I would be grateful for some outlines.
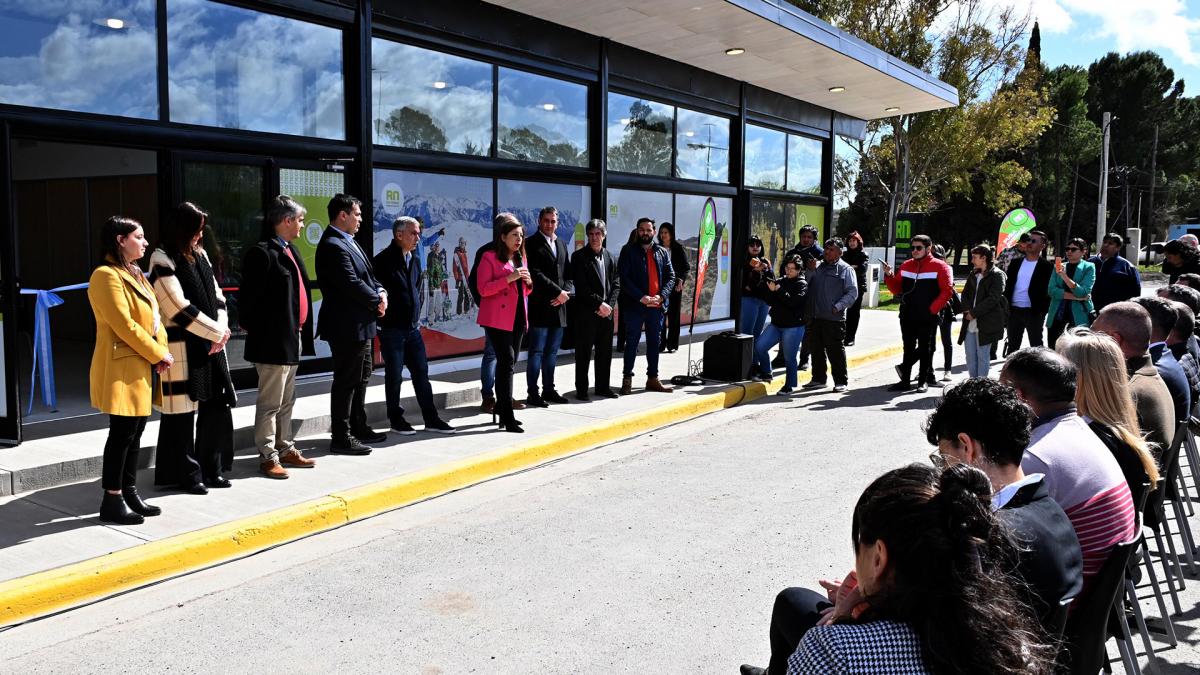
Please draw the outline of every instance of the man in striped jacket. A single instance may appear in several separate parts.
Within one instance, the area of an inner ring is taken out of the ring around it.
[[[918,391],[923,392],[936,381],[933,368],[933,341],[939,322],[939,314],[950,299],[953,291],[953,275],[950,266],[932,255],[932,241],[927,235],[916,235],[911,240],[911,258],[902,264],[897,275],[890,266],[884,265],[885,281],[889,290],[900,302],[899,319],[904,350],[902,362],[896,369],[901,381],[889,387],[889,391],[906,391],[912,388],[910,378],[913,365],[920,363],[916,386]]]

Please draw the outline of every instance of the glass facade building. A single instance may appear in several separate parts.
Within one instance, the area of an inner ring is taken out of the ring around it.
[[[52,3],[0,2],[0,203],[6,216],[0,229],[0,291],[7,387],[0,403],[0,438],[17,438],[3,420],[19,420],[15,399],[30,385],[14,373],[29,372],[28,356],[14,347],[32,333],[30,302],[17,288],[47,289],[84,282],[96,258],[94,237],[106,216],[121,212],[141,220],[152,243],[172,204],[191,199],[211,214],[206,242],[234,317],[231,362],[239,385],[252,383],[235,328],[241,256],[258,239],[264,201],[283,191],[306,205],[309,217],[297,245],[309,264],[327,219],[324,206],[331,195],[344,190],[361,198],[366,220],[358,239],[370,252],[389,245],[392,221],[401,214],[422,218],[426,305],[422,325],[432,358],[475,354],[482,346],[474,308],[465,293],[465,264],[491,236],[491,220],[499,210],[514,211],[532,233],[542,206],[558,208],[560,234],[572,249],[584,246],[583,223],[596,216],[607,220],[614,255],[640,216],[671,222],[694,261],[699,254],[700,218],[711,202],[718,237],[705,253],[703,287],[696,290],[696,261],[685,294],[698,322],[731,320],[738,313],[738,255],[752,231],[781,252],[794,244],[798,225],[830,223],[832,148],[837,112],[484,2],[273,0],[63,0]],[[54,311],[53,351],[61,363],[81,363],[90,351],[86,298],[76,294]],[[308,372],[328,370],[326,350],[301,366]]]

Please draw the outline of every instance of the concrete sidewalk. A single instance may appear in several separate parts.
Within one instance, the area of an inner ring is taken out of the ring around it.
[[[328,456],[328,432],[303,426],[298,445],[318,464],[313,470],[290,470],[291,479],[277,482],[257,475],[258,457],[251,448],[239,452],[231,477],[235,486],[202,496],[156,491],[150,473],[141,474],[142,494],[164,512],[136,528],[105,525],[96,520],[101,490],[96,478],[0,498],[0,626],[80,602],[165,578],[533,466],[549,460],[734,405],[777,389],[783,378],[769,385],[713,383],[680,389],[671,395],[644,392],[644,375],[637,375],[632,396],[519,411],[527,434],[497,433],[489,415],[478,412],[478,381],[438,384],[441,395],[463,403],[444,411],[445,418],[460,431],[454,435],[423,433],[407,437],[393,434],[368,457]],[[849,350],[852,363],[888,357],[899,352],[895,313],[864,311],[857,345]],[[304,397],[305,426],[328,414],[327,392]],[[660,371],[665,378],[686,372],[686,348],[662,357]],[[368,397],[377,427],[382,425],[382,383],[372,385]],[[561,358],[557,379],[564,394],[573,388],[573,363]],[[253,401],[246,395],[235,413],[253,413]],[[702,338],[698,336],[691,358],[700,359]],[[103,429],[84,432],[102,443]],[[644,373],[644,357],[639,357],[636,372]],[[517,376],[517,392],[523,390],[523,377]],[[619,384],[619,367],[615,363],[614,384]]]

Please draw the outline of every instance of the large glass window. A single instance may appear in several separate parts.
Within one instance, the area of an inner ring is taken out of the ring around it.
[[[168,4],[168,61],[170,118],[175,122],[336,139],[345,139],[344,111],[345,107],[342,67],[342,32],[338,29],[203,0],[171,0]]]
[[[616,256],[623,245],[627,243],[636,227],[637,220],[643,217],[648,217],[659,223],[673,220],[673,197],[671,193],[656,192],[610,188],[607,193],[608,207],[608,216],[606,220],[608,231],[608,248]]]
[[[797,192],[820,194],[822,190],[822,156],[824,143],[820,140],[791,134],[788,137],[787,179],[787,190]]]
[[[514,213],[525,227],[526,233],[531,235],[538,230],[538,215],[542,208],[552,206],[558,210],[558,221],[557,236],[565,242],[569,251],[573,251],[586,245],[584,226],[591,217],[591,188],[587,186],[556,184],[538,182],[499,180],[497,187],[497,211],[506,211]]]
[[[675,225],[677,237],[694,263],[682,290],[683,307],[681,321],[690,321],[694,310],[696,322],[728,318],[730,314],[730,280],[731,260],[730,256],[732,211],[732,199],[699,195],[676,194],[675,199]],[[706,255],[699,265],[695,264],[703,238],[707,246]],[[711,241],[702,236],[707,222],[711,225],[713,234]],[[699,283],[699,295],[695,293]]]
[[[678,128],[676,138],[676,177],[719,182],[728,182],[729,119],[680,108],[678,108]]]
[[[780,190],[785,189],[787,138],[786,133],[747,123],[745,137],[745,183],[749,186]]]
[[[419,218],[424,225],[417,253],[422,269],[422,291],[425,295],[421,329],[429,356],[440,357],[479,351],[483,348],[483,331],[476,323],[477,311],[467,290],[467,275],[477,249],[492,241],[493,199],[493,179],[393,170],[376,168],[374,172],[373,248],[379,252],[392,243],[392,222],[401,215]]]
[[[492,142],[493,66],[487,63],[376,38],[372,42],[373,142],[383,145],[485,156],[490,155]]]
[[[810,225],[818,229],[818,242],[824,241],[826,231],[824,221],[825,207],[820,205],[808,205],[776,200],[754,199],[751,203],[751,233],[760,237],[764,243],[764,253],[771,261],[775,270],[781,269],[783,255],[799,243],[799,228]]]
[[[665,104],[611,92],[608,96],[607,111],[608,120],[607,141],[608,154],[607,165],[609,170],[651,175],[671,176],[671,166],[674,108]]]
[[[499,68],[498,116],[499,120],[498,157],[573,166],[586,166],[588,162],[587,86],[539,75],[505,68]]]
[[[18,2],[11,0],[0,2],[0,102],[12,104],[148,119],[158,118],[156,19],[155,0],[71,0]]]

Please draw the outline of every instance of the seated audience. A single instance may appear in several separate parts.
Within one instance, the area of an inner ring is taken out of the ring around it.
[[[1191,308],[1182,302],[1172,302],[1178,318],[1166,341],[1167,348],[1179,363],[1187,379],[1193,405],[1200,400],[1200,343],[1194,335],[1195,325],[1195,314]]]
[[[829,596],[799,588],[786,589],[776,600],[771,629],[772,659],[767,670],[744,664],[742,675],[832,673],[1051,673],[1054,650],[1048,647],[1031,609],[1022,603],[1006,570],[1015,554],[1012,543],[991,510],[992,488],[986,475],[970,466],[956,465],[943,471],[915,464],[885,473],[870,484],[859,498],[853,514],[851,542],[855,552],[854,590],[846,593],[838,583],[822,582]]]
[[[1176,420],[1181,421],[1187,419],[1191,406],[1190,390],[1186,376],[1181,366],[1174,356],[1167,348],[1167,340],[1179,318],[1172,302],[1158,297],[1139,297],[1132,301],[1146,309],[1151,319],[1151,336],[1148,348],[1153,364],[1165,383],[1173,399]]]
[[[1015,571],[1025,584],[1018,587],[1045,627],[1062,601],[1076,597],[1082,586],[1082,562],[1080,545],[1072,524],[1062,509],[1050,496],[1042,474],[1025,474],[1021,467],[1022,457],[1030,438],[1032,413],[1027,405],[1020,401],[1012,388],[986,378],[974,378],[946,390],[926,424],[927,440],[939,449],[931,457],[937,465],[962,463],[977,467],[989,477],[993,489],[992,505],[998,519],[1007,525],[1013,536],[1019,555]]]
[[[1027,348],[1010,355],[1001,372],[1000,381],[1013,387],[1020,398],[1030,406],[1035,416],[1031,438],[1021,463],[1024,472],[1043,474],[1050,496],[1063,508],[1075,529],[1083,553],[1083,574],[1085,583],[1100,570],[1113,544],[1130,540],[1136,528],[1136,514],[1130,491],[1120,467],[1103,443],[1077,414],[1074,400],[1076,392],[1076,369],[1067,359],[1045,348]]]
[[[1168,447],[1174,435],[1177,424],[1173,400],[1165,382],[1161,378],[1148,353],[1151,331],[1151,320],[1148,312],[1138,304],[1131,302],[1118,302],[1104,308],[1094,322],[1092,328],[1113,338],[1123,354],[1131,392],[1134,401],[1139,426],[1157,453]]]
[[[1055,350],[1073,364],[1077,371],[1075,401],[1078,415],[1088,420],[1088,424],[1111,452],[1121,468],[1136,504],[1145,484],[1153,485],[1158,480],[1159,474],[1157,463],[1149,445],[1141,433],[1131,392],[1125,374],[1124,358],[1116,343],[1108,336],[1080,327],[1069,331],[1060,338]]]

